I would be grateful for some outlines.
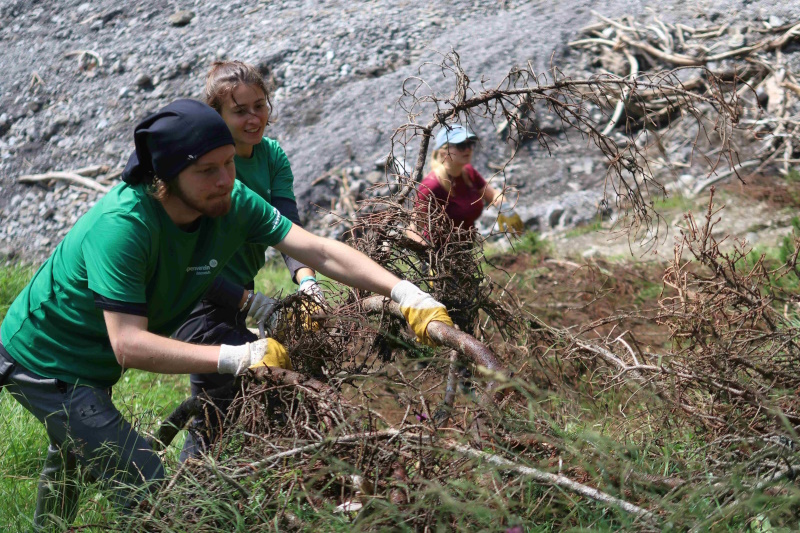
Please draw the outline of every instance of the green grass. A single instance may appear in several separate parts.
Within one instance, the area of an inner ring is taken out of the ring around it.
[[[692,200],[678,193],[673,193],[672,195],[660,197],[653,201],[653,209],[657,212],[663,215],[666,212],[686,212],[694,209],[697,204]]]
[[[43,464],[47,443],[47,439],[44,427],[5,391],[0,391],[0,431],[4,437],[0,441],[0,525],[6,531],[28,531],[33,513],[36,494],[36,480]]]
[[[603,222],[601,217],[597,216],[590,222],[576,226],[568,230],[565,234],[565,238],[573,238],[599,231],[603,228]]]
[[[789,182],[792,183],[796,183],[800,182],[800,173],[797,169],[793,168],[791,168],[788,172],[785,179]]]
[[[36,489],[36,481],[43,462],[47,443],[47,439],[44,427],[4,390],[0,390],[0,433],[4,436],[0,441],[0,525],[6,531],[28,531],[31,527],[29,521],[33,512]],[[0,264],[0,325],[12,301],[29,280],[34,269],[28,266]]]
[[[545,255],[549,253],[550,249],[550,243],[542,239],[538,233],[533,231],[526,231],[517,239],[512,240],[513,250],[504,253],[526,253],[535,256]],[[491,254],[487,254],[489,257]]]
[[[40,423],[6,392],[2,391],[0,395],[0,433],[4,436],[0,441],[0,524],[6,532],[26,532],[30,530],[35,503],[38,476],[42,466],[48,442],[44,426]],[[129,421],[142,432],[153,432],[159,422],[190,394],[188,377],[183,375],[159,375],[130,369],[114,388],[114,403]],[[75,525],[98,523],[107,523],[117,515],[103,495],[102,488],[86,485],[82,493],[80,510]],[[164,458],[168,473],[176,468],[178,456],[186,434],[180,433],[173,442]]]
[[[663,286],[660,282],[652,282],[648,280],[642,280],[641,286],[638,289],[635,298],[635,303],[638,305],[648,302],[652,302],[656,300],[661,293]]]
[[[488,259],[492,259],[511,254],[515,254],[526,253],[535,256],[542,256],[547,255],[550,251],[550,243],[540,237],[539,233],[528,230],[518,237],[509,236],[511,247],[507,247],[505,242],[501,244],[494,242],[485,244],[483,250],[484,257]]]
[[[24,287],[33,275],[34,267],[25,265],[5,265],[0,265],[0,324],[5,316],[11,303],[16,296]]]
[[[791,223],[793,230],[792,235],[784,237],[780,245],[780,249],[778,254],[778,258],[781,262],[785,263],[789,258],[793,256],[795,239],[800,235],[800,217],[792,217]]]
[[[743,268],[750,269],[763,255],[765,267],[769,270],[780,268],[793,256],[795,248],[795,241],[800,235],[800,218],[794,217],[791,222],[793,229],[793,234],[786,236],[777,246],[755,246],[745,258]],[[796,268],[781,276],[771,276],[770,286],[779,290],[795,294],[800,292],[800,271]]]
[[[279,294],[285,296],[297,290],[297,285],[293,282],[282,258],[279,254],[268,260],[258,273],[255,279],[255,289],[259,292],[271,297],[277,297]],[[324,279],[324,276],[318,275],[318,279]]]

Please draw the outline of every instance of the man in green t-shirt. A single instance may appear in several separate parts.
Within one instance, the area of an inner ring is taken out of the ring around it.
[[[236,250],[247,244],[269,245],[343,283],[397,300],[418,337],[425,339],[427,326],[433,319],[452,324],[443,306],[407,281],[402,281],[359,252],[339,242],[317,237],[295,226],[259,196],[235,181],[233,140],[226,125],[213,109],[193,100],[178,100],[145,119],[134,130],[135,149],[122,176],[126,182],[115,187],[78,221],[10,307],[0,329],[0,384],[45,425],[51,443],[39,484],[34,526],[41,529],[71,522],[77,511],[78,488],[73,479],[78,462],[94,477],[114,482],[114,500],[124,509],[142,496],[133,496],[132,487],[153,487],[165,474],[159,458],[111,402],[111,389],[127,367],[158,373],[214,372],[236,375],[255,365],[291,367],[285,349],[271,338],[241,345],[201,346],[181,342],[167,337],[183,320]]]

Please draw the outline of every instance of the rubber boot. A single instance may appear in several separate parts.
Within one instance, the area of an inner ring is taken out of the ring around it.
[[[38,482],[38,491],[34,516],[34,531],[40,532],[61,531],[71,525],[77,515],[80,492],[76,477],[77,471],[77,459],[75,455],[56,446],[49,444],[46,460]]]

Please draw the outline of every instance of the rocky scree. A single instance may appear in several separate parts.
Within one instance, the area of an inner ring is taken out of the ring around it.
[[[313,206],[335,207],[342,188],[332,175],[346,173],[357,198],[376,180],[376,162],[389,154],[392,131],[408,120],[396,104],[406,77],[420,75],[436,90],[447,92],[453,85],[437,67],[442,53],[456,48],[476,90],[496,84],[512,66],[530,61],[540,73],[553,64],[570,74],[587,75],[598,72],[585,55],[566,46],[580,28],[597,20],[592,9],[609,17],[650,17],[649,2],[573,0],[556,4],[538,1],[448,1],[432,4],[406,1],[354,3],[331,1],[279,2],[172,2],[147,0],[130,5],[104,0],[90,2],[18,0],[0,6],[0,42],[4,50],[0,62],[0,192],[0,256],[20,255],[40,259],[49,253],[78,217],[97,200],[97,192],[74,185],[23,185],[16,182],[19,175],[71,169],[100,164],[119,170],[132,148],[132,127],[138,120],[177,97],[201,97],[204,73],[214,59],[240,59],[256,64],[272,83],[276,117],[266,134],[280,141],[293,164],[300,209],[306,221],[324,233],[334,214],[325,218]],[[511,184],[522,191],[518,209],[530,227],[542,230],[573,224],[596,216],[605,165],[594,154],[569,139],[554,125],[555,150],[551,155],[530,144],[495,178],[497,185]],[[723,0],[690,3],[674,0],[658,3],[661,18],[693,23],[768,20],[772,16],[794,21],[798,8],[772,1]],[[487,120],[473,124],[483,141],[474,165],[488,178],[507,161],[508,150]],[[414,161],[414,146],[405,159]]]

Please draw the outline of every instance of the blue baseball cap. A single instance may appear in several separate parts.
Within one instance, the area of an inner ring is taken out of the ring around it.
[[[477,140],[478,138],[473,132],[461,125],[455,124],[455,125],[443,127],[437,134],[435,140],[434,150],[437,150],[446,144],[459,144],[469,139],[473,139]]]

